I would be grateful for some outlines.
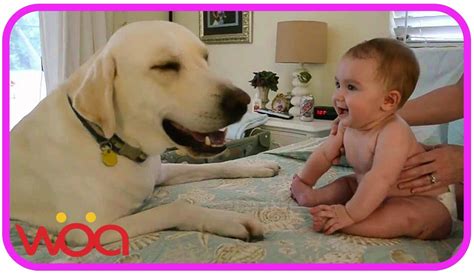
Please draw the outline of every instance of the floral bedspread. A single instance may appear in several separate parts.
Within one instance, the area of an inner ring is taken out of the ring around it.
[[[308,141],[234,161],[274,160],[280,164],[281,170],[278,176],[270,178],[218,179],[173,186],[157,187],[152,195],[144,204],[142,210],[179,199],[183,199],[206,207],[231,210],[253,215],[263,223],[265,228],[265,239],[257,242],[248,242],[200,232],[163,231],[151,233],[130,239],[130,256],[105,256],[93,251],[84,257],[76,258],[69,257],[61,253],[55,256],[49,256],[45,247],[41,245],[35,256],[27,256],[14,226],[17,221],[11,220],[11,240],[18,254],[33,262],[61,263],[65,262],[150,263],[189,263],[193,262],[212,263],[306,263],[346,262],[367,263],[375,262],[396,263],[422,263],[439,262],[449,259],[463,239],[462,222],[455,222],[451,238],[439,241],[425,241],[406,238],[400,238],[388,240],[351,236],[340,233],[328,236],[312,231],[310,215],[307,208],[298,206],[290,197],[289,188],[292,176],[304,164],[304,160],[319,140]],[[321,186],[341,176],[351,173],[351,168],[342,166],[334,166],[322,177],[317,186]],[[36,232],[36,228],[30,227],[26,229],[31,239]],[[22,227],[28,227],[23,222]]]

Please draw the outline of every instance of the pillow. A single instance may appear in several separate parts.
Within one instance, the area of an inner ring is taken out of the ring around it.
[[[412,126],[411,129],[415,136],[417,141],[427,145],[431,145],[442,144],[447,143],[448,129],[448,124],[443,124],[439,125],[419,126]]]
[[[328,137],[324,137],[322,138],[311,138],[307,140],[294,144],[275,149],[266,152],[264,153],[272,154],[299,160],[306,161],[317,146],[324,142]],[[338,166],[351,167],[347,162],[346,158],[342,155],[340,162],[336,165]]]
[[[449,123],[448,128],[448,138],[447,142],[450,144],[463,145],[464,143],[464,137],[463,133],[464,125],[464,119],[460,119]]]
[[[304,141],[274,149],[266,152],[265,153],[282,156],[299,160],[306,161],[317,146],[318,146],[328,138],[324,137],[322,138],[311,138]]]
[[[464,71],[464,49],[461,47],[452,47],[450,48],[414,48],[412,49],[420,65],[420,75],[415,89],[409,100],[423,95],[437,88],[456,83],[460,78]],[[418,127],[411,127],[418,141],[430,145],[444,143],[448,143],[448,124],[434,125]],[[451,125],[450,123],[449,128],[451,138],[457,142],[461,139],[463,134],[459,132],[464,129],[457,124]]]

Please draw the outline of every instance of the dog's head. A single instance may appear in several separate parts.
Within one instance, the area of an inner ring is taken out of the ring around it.
[[[207,61],[208,53],[206,47],[195,35],[185,28],[177,24],[164,21],[148,21],[129,24],[119,30],[113,35],[104,49],[93,57],[74,77],[82,84],[70,93],[75,109],[87,119],[100,127],[106,137],[110,137],[115,133],[131,145],[139,147],[146,153],[152,155],[160,153],[167,147],[178,145],[194,154],[214,154],[223,150],[225,133],[220,129],[239,120],[246,111],[250,98],[245,92],[234,86],[228,81],[219,78],[210,72]]]

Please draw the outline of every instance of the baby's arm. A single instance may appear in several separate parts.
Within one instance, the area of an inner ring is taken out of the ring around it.
[[[327,221],[323,229],[326,234],[330,234],[338,230],[363,220],[379,207],[386,197],[390,188],[396,184],[398,176],[402,169],[414,142],[414,138],[409,128],[402,123],[396,121],[388,124],[380,131],[377,141],[372,166],[369,172],[364,175],[353,197],[345,205],[318,206],[314,209],[315,215],[321,218],[327,218]]]
[[[333,160],[339,156],[341,147],[343,146],[343,138],[345,129],[339,123],[338,131],[336,135],[331,135],[319,146],[315,149],[306,162],[302,170],[295,177],[309,186],[313,186],[320,177],[331,167]]]
[[[330,167],[333,160],[339,156],[343,141],[344,127],[343,129],[340,123],[339,129],[336,135],[331,135],[319,146],[313,151],[302,170],[297,174],[294,175],[290,189],[292,198],[301,206],[314,206],[316,203],[313,187],[316,182]]]

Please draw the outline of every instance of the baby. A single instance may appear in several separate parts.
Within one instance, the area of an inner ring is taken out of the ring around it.
[[[290,193],[299,205],[311,207],[310,211],[313,217],[313,226],[316,231],[331,234],[339,230],[348,234],[370,237],[389,238],[405,236],[423,239],[442,239],[450,234],[452,222],[449,209],[441,201],[449,192],[448,187],[439,187],[427,192],[413,194],[408,190],[401,190],[396,187],[397,179],[409,157],[423,151],[423,147],[418,143],[406,122],[397,115],[397,111],[409,98],[415,88],[419,74],[419,66],[413,52],[398,40],[379,38],[364,42],[352,48],[343,56],[338,67],[335,78],[336,91],[332,98],[339,120],[337,134],[329,136],[326,141],[316,148],[307,161],[304,167],[293,179]],[[354,168],[355,174],[343,177],[319,189],[312,189],[316,182],[330,167],[332,162],[339,157],[343,147],[348,163]]]

